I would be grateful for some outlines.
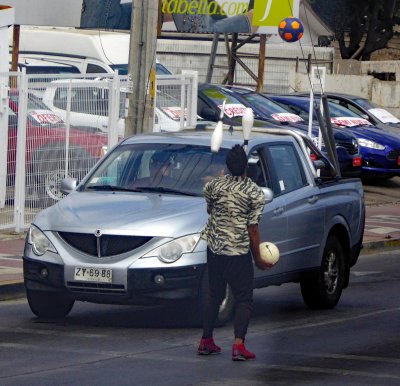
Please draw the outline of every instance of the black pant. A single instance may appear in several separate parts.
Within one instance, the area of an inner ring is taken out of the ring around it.
[[[254,269],[250,252],[244,255],[231,256],[214,254],[210,249],[207,249],[207,258],[209,281],[209,297],[204,315],[203,334],[204,338],[212,337],[214,327],[218,314],[220,305],[226,294],[226,287],[229,283],[235,297],[236,305],[234,324],[234,330],[235,338],[239,338],[244,339],[246,334],[253,306],[253,287]]]

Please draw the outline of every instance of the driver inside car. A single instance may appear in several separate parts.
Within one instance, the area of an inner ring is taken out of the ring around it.
[[[169,153],[155,151],[149,161],[148,167],[149,171],[149,176],[141,178],[136,179],[131,185],[130,183],[130,188],[145,187],[171,187],[177,182],[171,176],[171,169],[172,165]]]

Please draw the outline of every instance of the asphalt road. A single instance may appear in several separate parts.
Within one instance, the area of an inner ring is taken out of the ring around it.
[[[241,363],[231,361],[232,326],[228,325],[217,329],[215,333],[216,342],[222,346],[223,352],[220,356],[200,357],[195,354],[201,329],[188,325],[183,309],[147,308],[77,303],[67,319],[56,321],[42,320],[34,317],[24,299],[0,303],[0,382],[1,386],[32,385],[141,385],[162,386],[199,385],[206,386],[227,385],[231,386],[286,385],[400,385],[400,337],[398,333],[400,310],[399,302],[400,276],[398,268],[399,250],[361,256],[352,272],[350,288],[346,289],[338,306],[334,310],[310,311],[304,307],[298,285],[292,284],[255,291],[255,308],[247,339],[248,347],[257,353],[257,361]]]

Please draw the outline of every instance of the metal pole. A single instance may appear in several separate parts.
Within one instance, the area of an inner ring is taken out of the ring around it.
[[[131,81],[129,88],[128,86],[129,100],[128,113],[125,126],[125,136],[128,136],[152,131],[154,115],[155,83],[156,51],[158,16],[158,1],[136,0],[132,0],[132,7],[131,31],[130,44],[128,72],[128,77]]]

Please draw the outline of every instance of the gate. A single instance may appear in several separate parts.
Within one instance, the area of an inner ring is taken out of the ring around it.
[[[116,74],[68,74],[64,76],[48,74],[2,73],[0,77],[0,175],[0,229],[14,228],[18,233],[27,228],[37,213],[60,200],[63,196],[60,190],[61,178],[74,177],[80,181],[87,173],[124,135],[127,100],[127,77]],[[194,125],[197,114],[197,74],[181,74],[183,75],[161,76],[157,88],[154,131],[177,131],[188,125]]]

